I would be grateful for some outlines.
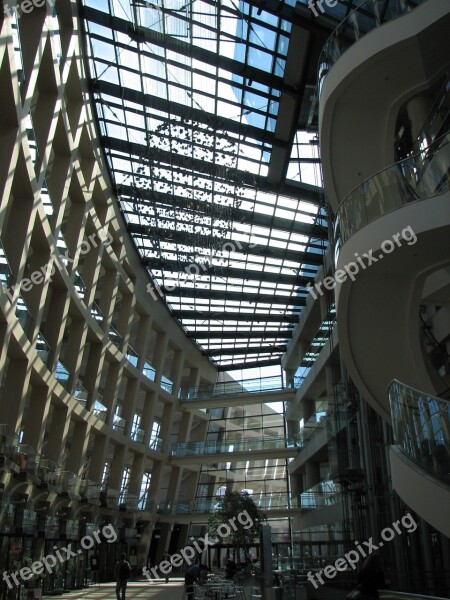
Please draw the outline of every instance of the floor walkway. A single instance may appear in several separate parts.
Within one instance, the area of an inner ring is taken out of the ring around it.
[[[147,582],[148,581],[130,582],[127,587],[126,600],[182,600],[184,589],[184,579],[179,578],[175,578],[166,584],[164,580]],[[44,596],[43,598],[48,600],[52,599],[61,598],[65,600],[116,600],[114,583],[105,583],[80,590],[65,593],[61,596]]]
[[[182,600],[184,591],[184,578],[179,577],[175,577],[166,584],[163,580],[158,580],[130,582],[127,587],[126,600]],[[115,593],[115,585],[112,583],[104,583],[80,590],[65,593],[61,596],[43,596],[45,600],[60,598],[64,600],[116,600]],[[308,590],[307,600],[345,600],[348,591],[337,590],[329,587],[322,587],[315,591]],[[251,600],[251,584],[244,586],[246,596],[246,600]],[[293,594],[284,594],[283,600],[288,600],[293,599]]]

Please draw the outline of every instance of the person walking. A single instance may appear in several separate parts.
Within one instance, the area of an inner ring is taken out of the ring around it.
[[[378,590],[385,588],[385,578],[383,570],[381,566],[381,561],[379,555],[375,554],[370,554],[365,560],[358,575],[357,582],[361,595],[362,600],[370,600],[379,598]]]
[[[203,583],[207,580],[208,566],[201,564],[196,564],[188,567],[185,576],[185,585],[187,600],[194,600],[194,583],[198,582]]]
[[[114,569],[114,576],[116,580],[116,594],[117,600],[125,600],[126,594],[127,582],[131,574],[131,567],[129,563],[126,559],[126,554],[122,552],[121,559],[116,562]]]

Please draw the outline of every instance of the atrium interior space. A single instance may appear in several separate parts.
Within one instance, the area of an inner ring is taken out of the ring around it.
[[[149,568],[184,580],[190,562],[203,563],[222,588],[195,588],[194,600],[224,596],[270,600],[344,600],[360,581],[364,598],[437,600],[450,597],[450,8],[448,0],[23,0],[12,7],[4,0],[0,20],[0,499],[0,598],[20,600],[60,594],[114,581],[122,554],[131,565],[131,579],[145,584]]]

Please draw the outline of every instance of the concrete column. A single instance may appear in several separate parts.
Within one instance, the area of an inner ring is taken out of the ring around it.
[[[320,482],[320,464],[315,462],[307,462],[305,466],[305,471],[306,477],[305,481],[306,491],[312,487]]]
[[[26,427],[23,439],[23,443],[30,445],[40,454],[45,453],[45,448],[43,448],[44,440],[44,434],[50,407],[50,397],[48,394],[48,388],[41,387],[37,388],[31,388],[30,396],[29,411]]]
[[[143,454],[135,454],[131,471],[129,483],[129,490],[130,494],[139,496],[141,488],[142,480],[145,464],[145,458]]]
[[[170,378],[173,383],[173,394],[177,395],[179,390],[183,374],[185,360],[184,359],[184,350],[175,350],[170,373]]]
[[[29,385],[30,373],[27,360],[10,359],[5,379],[4,379],[2,388],[2,401],[0,404],[0,419],[3,424],[7,424],[18,434],[22,426],[23,412],[25,407],[26,391]]]
[[[59,464],[61,464],[64,453],[64,448],[70,424],[69,410],[67,406],[58,405],[53,407],[53,412],[50,425],[50,429],[51,433],[48,437],[45,452],[47,458]]]
[[[89,468],[89,478],[94,481],[100,482],[103,474],[104,467],[106,460],[108,445],[108,438],[104,435],[96,434],[94,439],[94,443]]]
[[[170,437],[175,409],[174,405],[175,404],[171,403],[164,406],[163,415],[161,423],[160,435],[162,439],[162,453],[167,454],[169,447]]]
[[[164,369],[166,357],[168,349],[168,343],[169,341],[167,333],[163,332],[159,332],[156,340],[154,357],[153,362],[153,366],[156,372],[155,381],[158,385],[160,383],[162,374],[162,370]]]
[[[67,458],[66,465],[66,470],[73,472],[78,475],[80,475],[85,461],[89,439],[90,425],[86,422],[76,421],[73,430],[73,436],[71,442],[70,451]]]
[[[115,490],[120,490],[123,474],[125,463],[126,448],[122,445],[116,445],[114,451],[113,459],[111,463],[111,469],[108,481],[108,487]]]

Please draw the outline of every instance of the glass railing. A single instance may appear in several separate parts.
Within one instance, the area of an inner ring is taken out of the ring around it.
[[[69,387],[70,378],[70,374],[69,372],[63,364],[59,361],[58,361],[54,375],[55,379],[66,389],[70,388]]]
[[[125,356],[130,363],[135,367],[137,367],[139,356],[132,346],[128,344],[128,347],[126,351]]]
[[[7,258],[3,245],[0,240],[0,284],[2,284],[8,288],[12,285],[13,281],[12,271]]]
[[[35,449],[30,446],[26,444],[20,444],[18,451],[16,455],[16,463],[19,467],[21,472],[25,472],[30,475],[37,476],[38,469],[40,460],[40,455]]]
[[[113,415],[113,429],[123,434],[125,430],[126,424],[126,420],[122,418],[117,415]]]
[[[429,199],[448,192],[450,188],[450,179],[448,174],[450,167],[450,132],[438,139],[426,149],[416,155],[399,162],[371,177],[349,194],[340,205],[336,215],[335,226],[335,256],[336,260],[341,247],[357,231],[380,216],[402,207],[411,202]]]
[[[442,87],[436,97],[419,134],[413,144],[411,154],[416,154],[430,145],[440,134],[444,126],[448,130],[448,118],[450,114],[450,81],[448,73],[446,79]]]
[[[145,433],[144,429],[136,428],[131,433],[131,439],[136,442],[140,443],[144,443]]]
[[[79,495],[80,488],[81,482],[81,478],[72,472],[68,471],[61,471],[59,478],[59,485],[62,493],[65,493],[73,495]]]
[[[419,5],[426,0],[399,0],[395,2],[386,2],[386,0],[367,0],[351,12],[338,26],[329,37],[322,50],[318,65],[318,86],[317,91],[320,96],[324,79],[332,67],[348,48],[372,30],[387,22],[403,15]]]
[[[149,512],[153,510],[153,504],[148,495],[148,493],[144,493],[139,499],[137,506],[137,510],[140,511],[149,511]]]
[[[220,498],[214,497],[204,497],[191,502],[173,501],[163,501],[158,504],[157,512],[164,515],[201,514],[210,514],[219,508],[220,502]],[[273,495],[268,494],[260,496],[254,495],[250,496],[259,509],[264,511],[277,510],[284,510],[299,507],[299,503],[298,498],[283,494],[275,494]]]
[[[108,410],[106,406],[104,405],[97,399],[94,404],[92,411],[94,416],[98,419],[103,422],[106,422]]]
[[[286,438],[281,437],[270,437],[238,440],[195,442],[193,441],[181,443],[171,443],[169,452],[171,456],[182,457],[212,454],[276,450],[297,447],[297,441],[293,438]]]
[[[90,480],[82,480],[80,483],[80,494],[82,498],[89,502],[99,502],[100,496],[100,491],[101,487],[100,483]]]
[[[117,508],[119,503],[119,494],[120,496],[119,490],[114,489],[107,486],[100,493],[102,505],[106,505],[109,508]]]
[[[119,508],[125,509],[125,510],[130,512],[132,511],[136,511],[138,506],[138,502],[139,500],[138,495],[132,494],[126,491],[119,499]]]
[[[92,317],[96,320],[99,325],[102,326],[104,318],[104,316],[100,308],[97,303],[93,301],[90,312]]]
[[[28,535],[32,535],[36,532],[37,522],[37,512],[29,509],[24,509],[23,513],[22,522],[22,527],[23,533]]]
[[[300,494],[300,507],[305,510],[315,510],[324,508],[338,503],[342,501],[342,491],[340,485],[331,481],[323,481]]]
[[[43,334],[39,331],[37,336],[35,350],[43,362],[47,365],[48,361],[49,361],[51,349]]]
[[[173,393],[173,385],[174,385],[172,381],[163,375],[160,382],[160,387],[164,390],[169,393]]]
[[[149,449],[154,451],[161,452],[162,450],[163,441],[161,438],[157,437],[151,437],[149,444]]]
[[[112,323],[109,328],[109,330],[108,334],[111,341],[116,347],[119,350],[121,350],[123,345],[123,339],[115,326]]]
[[[80,381],[78,380],[75,387],[73,394],[76,400],[85,407],[87,406],[88,395],[88,391],[84,387]]]
[[[74,540],[79,539],[79,528],[80,530],[79,522],[78,520],[74,520],[70,519],[66,521],[65,526],[65,534],[67,539],[72,539]]]
[[[16,456],[19,450],[19,437],[8,425],[4,424],[0,424],[0,455],[5,457],[11,461],[16,462]]]
[[[155,369],[150,363],[146,362],[145,362],[143,367],[142,372],[146,377],[152,381],[155,381],[156,374],[156,370]]]
[[[203,399],[225,395],[231,395],[277,391],[298,386],[300,382],[299,378],[295,378],[290,384],[285,384],[280,376],[274,376],[272,377],[257,378],[238,381],[233,381],[221,382],[213,384],[206,384],[196,387],[181,390],[180,395],[180,399],[187,400]]]
[[[78,272],[79,271],[75,271],[74,280],[74,286],[77,292],[81,299],[85,300],[87,291],[87,288],[82,278]]]
[[[38,468],[38,476],[42,484],[45,484],[55,486],[58,484],[61,470],[57,463],[45,458],[41,458]]]
[[[389,387],[389,397],[391,410],[394,441],[410,459],[429,473],[450,485],[450,401],[432,396],[394,380]]]
[[[22,327],[28,339],[31,341],[33,333],[34,327],[34,320],[23,298],[19,294],[17,301],[15,313],[18,321]]]

